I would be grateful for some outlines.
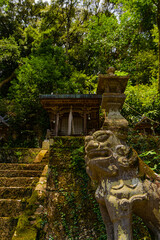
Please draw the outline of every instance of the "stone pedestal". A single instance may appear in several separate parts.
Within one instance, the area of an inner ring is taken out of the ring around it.
[[[44,140],[42,143],[42,150],[49,150],[50,146],[49,140]]]

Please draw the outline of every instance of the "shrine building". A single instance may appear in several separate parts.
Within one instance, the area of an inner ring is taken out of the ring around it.
[[[159,123],[150,119],[146,117],[142,117],[142,119],[136,124],[134,128],[135,130],[139,130],[140,132],[141,133],[145,135],[155,135],[155,128],[158,127]]]
[[[50,95],[40,95],[40,101],[44,109],[46,109],[49,114],[50,122],[50,129],[53,136],[60,136],[81,135],[85,135],[94,130],[98,130],[100,128],[99,119],[99,110],[101,103],[102,97],[101,95],[91,94],[52,94]]]

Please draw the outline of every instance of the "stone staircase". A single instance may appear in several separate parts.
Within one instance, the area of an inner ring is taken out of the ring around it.
[[[11,240],[16,227],[19,215],[24,211],[26,205],[26,201],[31,195],[40,177],[45,166],[46,157],[39,163],[27,163],[23,164],[15,163],[0,163],[0,240]]]
[[[105,230],[102,220],[98,217],[100,216],[99,209],[96,204],[94,198],[95,190],[91,186],[90,179],[86,173],[84,155],[84,137],[54,137],[54,143],[50,151],[49,168],[47,182],[47,220],[48,224],[46,240],[54,239],[55,240],[77,239],[82,240],[90,239],[95,240],[106,239]],[[101,236],[100,231],[103,231],[103,236]]]

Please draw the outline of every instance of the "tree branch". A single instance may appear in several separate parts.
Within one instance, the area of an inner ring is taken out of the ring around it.
[[[11,75],[0,83],[0,90],[3,86],[4,85],[9,82],[15,77],[16,77],[15,70]]]

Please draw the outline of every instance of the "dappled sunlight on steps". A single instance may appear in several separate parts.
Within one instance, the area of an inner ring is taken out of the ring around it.
[[[41,158],[37,161],[36,157],[36,163],[34,162],[35,156],[32,160],[32,163],[23,163],[22,159],[20,163],[11,161],[10,164],[8,159],[6,163],[0,163],[0,237],[1,240],[11,240],[17,225],[18,217],[22,214],[25,209],[26,205],[26,201],[31,197],[32,193],[35,188],[38,181],[41,176],[43,170],[46,165],[46,161],[48,160],[48,156],[46,157],[45,155],[47,152],[41,154]],[[41,153],[40,149],[38,152]]]

